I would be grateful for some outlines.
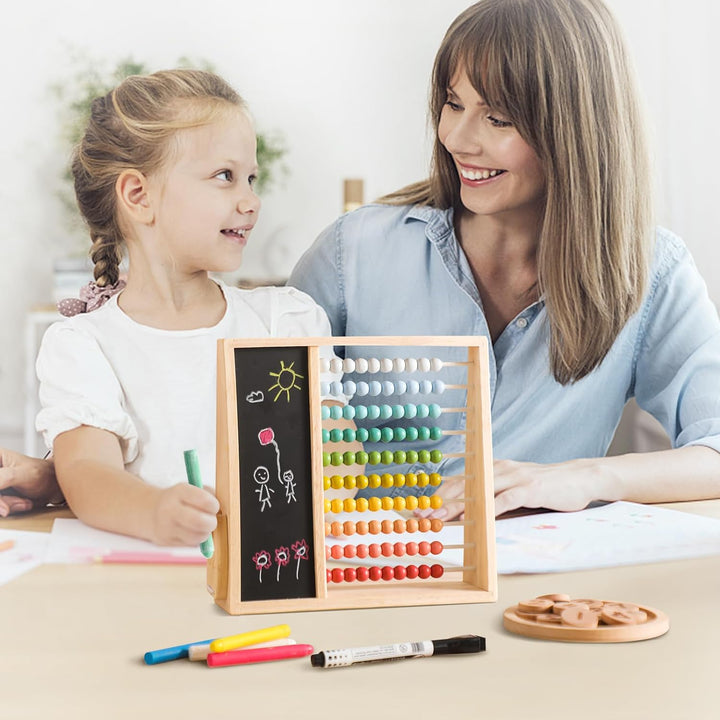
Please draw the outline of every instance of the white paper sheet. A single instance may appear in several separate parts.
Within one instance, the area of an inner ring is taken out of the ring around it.
[[[49,537],[48,533],[0,529],[0,543],[13,542],[13,547],[0,551],[0,586],[29,571],[41,564],[45,558]]]
[[[198,547],[160,547],[149,542],[92,528],[75,519],[59,518],[54,521],[45,561],[49,563],[82,563],[98,561],[104,557],[116,553],[136,553],[146,561],[156,560],[159,564],[164,558],[179,559],[201,559],[202,555]]]

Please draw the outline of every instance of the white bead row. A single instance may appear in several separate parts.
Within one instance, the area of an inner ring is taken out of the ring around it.
[[[443,367],[443,361],[439,358],[430,358],[425,357],[421,358],[347,358],[343,359],[339,358],[328,359],[323,357],[320,361],[320,372],[348,373],[355,372],[361,374],[367,373],[390,372],[408,373],[419,372],[439,372]]]

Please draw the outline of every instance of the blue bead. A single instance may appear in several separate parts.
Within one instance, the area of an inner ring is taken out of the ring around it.
[[[437,394],[443,394],[445,390],[445,383],[441,380],[437,380],[433,381],[433,392]]]
[[[356,394],[359,396],[366,396],[369,392],[369,384],[363,381],[359,381],[356,385]]]
[[[407,382],[406,393],[413,395],[418,394],[420,389],[419,382],[416,380],[410,380]]]
[[[392,382],[388,381],[382,381],[382,394],[386,396],[392,396],[395,392],[395,388]]]
[[[335,382],[330,383],[330,393],[333,395],[339,395],[343,394],[343,388],[342,383],[338,381],[333,381]]]
[[[407,385],[406,381],[400,380],[395,381],[395,390],[396,394],[401,395],[406,393]]]
[[[433,389],[433,383],[428,380],[421,380],[420,383],[420,392],[423,394],[428,394],[432,393]]]
[[[374,380],[369,383],[369,394],[372,396],[379,396],[382,390],[382,384],[378,381]]]
[[[353,396],[356,391],[356,386],[355,382],[351,381],[345,381],[343,384],[344,395]]]

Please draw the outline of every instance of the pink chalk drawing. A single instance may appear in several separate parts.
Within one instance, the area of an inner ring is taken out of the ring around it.
[[[270,553],[264,549],[260,551],[256,552],[252,559],[255,565],[257,571],[259,571],[259,582],[262,583],[262,570],[269,568],[272,564],[272,559]]]
[[[274,443],[274,438],[275,438],[273,429],[268,427],[263,429],[259,431],[258,436],[261,445],[265,446],[271,443]]]
[[[290,392],[293,389],[301,390],[301,386],[297,382],[298,379],[305,379],[293,369],[294,361],[287,368],[282,360],[279,372],[270,372],[269,375],[276,379],[274,384],[268,388],[269,393],[277,389],[277,392],[272,402],[276,402],[282,393],[286,393],[286,399],[288,403],[291,401]]]
[[[294,554],[293,556],[296,561],[297,559],[296,572],[296,579],[299,579],[299,570],[301,562],[309,560],[309,548],[305,539],[301,539],[291,545],[292,550]]]
[[[284,546],[281,546],[277,548],[276,547],[274,552],[275,556],[275,560],[277,567],[276,581],[280,582],[279,581],[279,576],[281,567],[287,566],[289,562],[290,558],[290,552],[288,548]]]

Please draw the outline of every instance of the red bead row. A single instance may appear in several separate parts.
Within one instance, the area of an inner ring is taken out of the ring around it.
[[[367,567],[326,569],[326,579],[328,583],[352,582],[357,581],[363,582],[369,580],[373,582],[383,580],[387,581],[394,580],[415,579],[441,578],[444,573],[444,568],[441,564],[423,565],[376,566]]]
[[[443,551],[443,544],[438,541],[423,541],[419,543],[412,542],[406,543],[401,542],[391,543],[390,542],[354,545],[334,545],[325,547],[326,559],[332,559],[337,560],[356,557],[365,558],[369,556],[375,558],[382,556],[387,557],[397,556],[396,557],[420,555],[424,556],[429,554],[438,555]]]
[[[411,518],[407,519],[385,520],[360,521],[356,522],[352,521],[325,523],[325,536],[332,535],[336,537],[350,536],[356,533],[362,535],[366,534],[415,533],[440,532],[444,525],[443,521],[437,518]]]

